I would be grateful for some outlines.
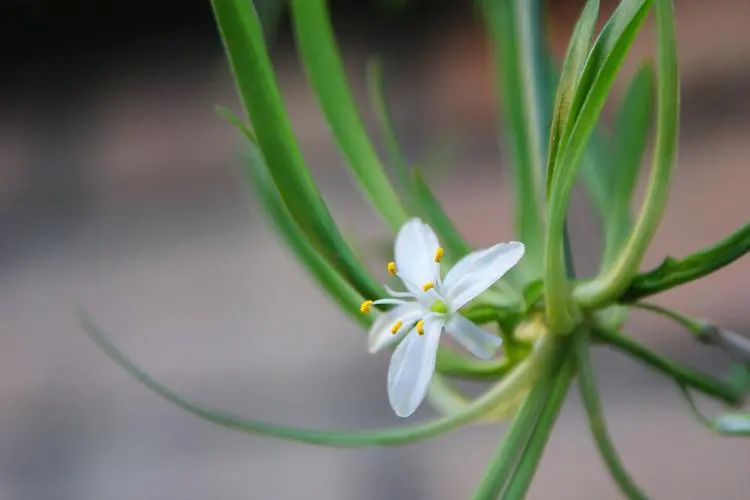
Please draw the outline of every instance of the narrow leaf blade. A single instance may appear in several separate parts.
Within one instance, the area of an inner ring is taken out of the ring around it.
[[[394,231],[398,230],[408,217],[368,136],[358,112],[343,67],[333,34],[327,10],[327,0],[292,0],[292,14],[297,42],[307,74],[332,131],[347,160],[352,173],[374,207]]]

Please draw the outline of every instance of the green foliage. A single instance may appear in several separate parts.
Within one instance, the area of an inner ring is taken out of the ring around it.
[[[298,47],[310,81],[336,140],[341,148],[360,187],[394,232],[406,221],[407,215],[369,139],[355,105],[346,77],[327,14],[326,0],[291,0],[292,14]]]
[[[435,407],[447,416],[418,424],[373,431],[325,431],[285,426],[238,417],[191,402],[154,379],[122,353],[86,314],[79,313],[80,323],[91,339],[120,367],[156,394],[195,416],[234,430],[312,444],[341,447],[402,445],[436,436],[470,423],[506,417],[518,409],[473,498],[478,500],[524,498],[572,381],[577,378],[590,429],[605,464],[624,495],[636,499],[647,498],[624,469],[607,431],[590,356],[592,349],[602,344],[630,357],[676,383],[699,422],[718,435],[750,436],[750,414],[731,412],[712,419],[704,416],[691,396],[695,391],[727,406],[741,406],[750,387],[750,344],[742,337],[640,299],[701,278],[733,262],[750,250],[750,224],[725,239],[680,260],[670,257],[653,270],[638,275],[640,263],[662,217],[676,156],[679,115],[679,89],[673,0],[623,0],[595,37],[600,2],[586,1],[559,69],[545,43],[540,0],[479,0],[492,44],[505,141],[508,145],[516,236],[526,245],[526,255],[511,277],[461,313],[477,324],[499,325],[506,346],[504,358],[479,361],[440,346],[431,394]],[[244,164],[247,182],[282,241],[332,301],[363,330],[371,325],[375,314],[359,314],[362,300],[383,297],[383,289],[357,257],[338,229],[299,149],[278,88],[257,11],[248,0],[211,0],[214,14],[248,123],[223,107],[216,110],[242,133],[249,145]],[[359,188],[393,232],[411,215],[420,215],[433,226],[447,249],[446,259],[455,262],[472,251],[418,169],[410,166],[401,150],[385,96],[382,62],[375,58],[367,68],[370,98],[399,187],[394,186],[364,127],[347,78],[324,0],[292,0],[290,4],[296,42],[307,76],[334,137]],[[712,377],[654,351],[619,331],[629,307],[661,314],[687,329],[701,343],[720,347],[732,357],[734,372],[728,379]],[[603,227],[604,248],[599,275],[589,281],[576,281],[566,220],[571,191],[576,180],[582,180]],[[652,6],[655,10],[657,53],[655,70],[646,62],[632,79],[618,109],[612,133],[601,124],[601,113],[620,69]],[[654,152],[645,199],[635,219],[629,209],[653,123],[655,127]],[[491,383],[481,395],[470,400],[450,382],[455,377]]]

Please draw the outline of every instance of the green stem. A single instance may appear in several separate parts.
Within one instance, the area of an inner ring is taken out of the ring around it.
[[[530,438],[554,390],[560,369],[567,354],[566,339],[557,340],[548,335],[548,339],[555,342],[554,349],[534,384],[525,401],[513,420],[498,450],[492,459],[479,486],[472,496],[472,500],[493,500],[501,493],[512,476],[523,452],[523,448]]]
[[[692,333],[697,340],[704,343],[711,342],[712,338],[708,330],[699,322],[659,305],[640,302],[629,304],[630,307],[641,309],[660,315],[672,320]]]
[[[511,371],[518,363],[507,358],[489,361],[479,360],[464,356],[450,350],[441,348],[438,352],[437,365],[437,369],[441,374],[471,380],[487,380],[500,379]]]
[[[503,500],[524,499],[542,456],[545,447],[557,418],[565,400],[566,395],[575,374],[575,366],[573,354],[570,353],[561,368],[557,373],[553,388],[530,438],[523,450],[520,461],[513,474],[503,496]]]
[[[161,397],[185,411],[202,419],[237,431],[311,444],[339,447],[395,446],[426,439],[439,435],[480,419],[507,401],[515,398],[520,390],[524,390],[540,371],[549,366],[550,353],[555,353],[553,339],[541,339],[535,351],[507,376],[461,410],[447,417],[436,419],[423,423],[402,426],[380,430],[359,430],[355,431],[319,430],[292,427],[239,417],[189,401],[153,378],[134,363],[114,345],[88,315],[78,310],[77,315],[80,324],[91,340],[111,359],[131,376]]]
[[[606,464],[613,478],[625,495],[631,499],[647,499],[646,495],[638,487],[625,469],[614,447],[607,429],[602,410],[594,373],[590,357],[590,342],[588,330],[580,330],[575,336],[575,351],[577,364],[579,388],[588,418],[589,426],[602,458]]]
[[[743,396],[733,385],[725,381],[716,379],[703,373],[685,366],[646,347],[631,338],[616,331],[597,326],[593,332],[596,339],[627,353],[647,365],[661,372],[680,383],[690,387],[716,399],[732,405],[736,405],[741,403]]]

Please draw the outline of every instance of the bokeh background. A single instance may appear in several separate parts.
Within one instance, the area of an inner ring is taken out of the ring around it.
[[[342,450],[318,448],[240,434],[198,420],[169,405],[130,379],[90,343],[72,317],[76,303],[88,309],[131,357],[162,381],[194,399],[241,415],[315,427],[367,428],[402,423],[390,412],[384,388],[388,355],[368,356],[363,334],[324,298],[267,227],[239,174],[240,136],[212,111],[215,103],[239,109],[206,0],[105,2],[78,0],[7,0],[0,5],[1,62],[0,111],[0,500],[13,500],[456,499],[468,496],[502,435],[501,425],[466,428],[428,442],[396,449]],[[385,57],[387,85],[398,131],[411,160],[423,164],[436,191],[467,237],[477,245],[511,238],[506,150],[496,142],[498,127],[484,32],[468,1],[333,1],[334,16],[352,83],[364,103],[364,63],[373,53]],[[750,100],[750,3],[746,0],[676,0],[683,92],[679,166],[667,213],[646,263],[653,266],[666,254],[681,255],[719,239],[749,218]],[[746,440],[714,437],[692,420],[671,383],[604,349],[595,358],[612,433],[631,472],[655,498],[746,499],[750,488],[750,448]],[[346,235],[376,262],[389,235],[356,194],[299,67],[283,10],[271,49],[287,104],[309,163]],[[573,388],[530,493],[529,498],[619,498],[592,444]],[[662,295],[660,302],[747,332],[750,261],[744,260],[696,284]],[[634,315],[629,330],[659,350],[718,375],[726,370],[726,360],[712,349],[696,346],[685,333],[658,319]],[[579,194],[572,209],[574,244],[581,270],[594,270],[598,236]],[[582,1],[548,1],[550,41],[560,54]],[[652,52],[653,29],[649,22],[625,70],[627,76]],[[257,0],[270,20],[275,17],[274,2]],[[425,405],[413,419],[429,418],[434,413]]]

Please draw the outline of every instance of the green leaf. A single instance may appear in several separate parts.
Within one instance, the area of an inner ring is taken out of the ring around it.
[[[711,246],[700,250],[680,260],[670,257],[664,260],[658,267],[634,277],[629,286],[619,299],[624,302],[633,302],[701,278],[710,274],[730,264],[750,251],[750,223],[745,225],[724,239]]]
[[[578,381],[584,407],[587,414],[590,429],[599,450],[601,456],[615,481],[626,496],[631,499],[646,499],[647,497],[640,489],[625,469],[614,447],[605,422],[590,356],[590,343],[588,330],[580,330],[575,336],[575,348]]]
[[[359,306],[364,299],[329,263],[312,245],[304,234],[294,221],[276,191],[269,173],[257,148],[250,147],[245,163],[245,172],[249,187],[255,190],[264,209],[279,234],[298,259],[316,280],[318,284],[339,306],[343,312],[355,320],[364,328],[368,328],[372,320],[372,315],[366,316],[360,313]]]
[[[527,308],[531,308],[543,297],[544,289],[544,283],[542,280],[538,280],[531,283],[524,289],[523,294],[524,301]]]
[[[579,304],[589,307],[606,304],[617,299],[628,286],[632,278],[637,272],[644,255],[657,229],[666,205],[672,173],[677,151],[679,115],[679,83],[674,16],[671,0],[656,0],[657,47],[657,123],[653,162],[644,201],[639,214],[626,242],[621,247],[617,257],[608,271],[592,282],[581,285],[575,292],[575,297]]]
[[[613,207],[627,217],[631,200],[637,183],[639,171],[653,119],[653,102],[655,83],[654,68],[649,64],[644,64],[632,79],[617,113],[614,132],[613,143],[614,152],[612,164],[617,166],[611,173],[613,186],[612,192],[613,200]]]
[[[555,176],[559,175],[561,184],[566,185],[569,177],[574,177],[583,152],[596,125],[609,92],[630,47],[640,29],[653,0],[623,0],[607,22],[591,48],[585,63],[577,80],[572,101],[561,139],[554,159]],[[547,181],[559,182],[554,178]]]
[[[515,370],[512,377],[497,384],[462,410],[448,417],[433,420],[423,423],[382,430],[342,431],[315,430],[281,425],[238,417],[194,403],[181,396],[156,380],[135,364],[114,345],[88,315],[81,311],[77,311],[77,317],[82,327],[94,343],[111,359],[131,376],[155,393],[181,409],[202,419],[234,430],[316,445],[340,447],[395,446],[431,438],[477,420],[514,395],[520,386],[527,384],[529,374],[534,372],[542,361],[526,362]],[[546,347],[541,347],[539,353],[546,352]]]
[[[482,5],[485,20],[494,49],[494,64],[501,110],[505,123],[504,132],[511,158],[509,166],[513,185],[514,221],[516,237],[526,244],[526,254],[514,274],[520,274],[524,281],[540,278],[542,260],[544,228],[544,208],[543,179],[545,169],[553,87],[554,82],[550,75],[550,55],[544,44],[545,37],[541,25],[541,9],[539,0],[483,0]]]
[[[629,211],[633,192],[636,186],[653,114],[652,108],[654,79],[652,67],[645,64],[633,78],[618,111],[611,151],[607,157],[602,154],[595,154],[596,160],[584,161],[581,165],[581,173],[589,194],[598,210],[605,235],[605,247],[602,262],[602,270],[608,268],[628,234],[631,224]],[[589,148],[595,141],[593,136]]]
[[[327,0],[292,0],[292,15],[297,42],[308,77],[333,133],[348,162],[352,173],[374,207],[394,231],[398,230],[408,217],[367,134],[354,102],[336,44],[327,11]]]
[[[549,203],[545,258],[545,275],[547,311],[553,331],[566,331],[573,327],[574,322],[568,301],[569,293],[563,265],[564,257],[563,247],[564,227],[571,190],[590,137],[598,121],[603,106],[616,76],[653,0],[624,0],[617,8],[600,33],[590,52],[577,83],[557,150],[549,155],[553,167],[548,167]]]
[[[377,296],[378,288],[372,288],[372,278],[357,260],[339,232],[305,163],[291,129],[265,46],[261,26],[252,4],[246,0],[212,0],[212,6],[241,100],[247,115],[251,122],[261,151],[280,196],[295,221],[317,249],[350,281],[358,292],[365,296]]]
[[[589,81],[581,81],[585,62],[589,52],[599,9],[599,0],[587,0],[571,36],[558,84],[551,126],[546,178],[547,184],[547,198],[550,195],[557,165],[557,160],[560,150],[564,148],[571,129],[578,112],[572,105],[582,103],[573,101],[576,94],[581,95],[588,90]]]

